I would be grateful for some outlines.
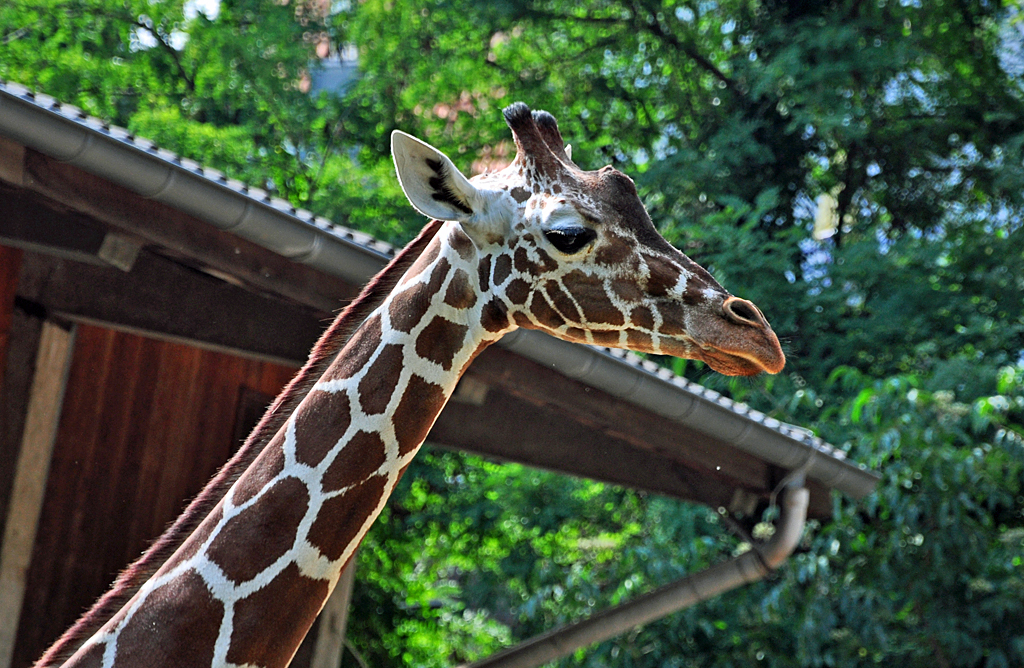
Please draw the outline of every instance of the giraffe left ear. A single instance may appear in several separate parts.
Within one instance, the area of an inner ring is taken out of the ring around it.
[[[476,213],[482,204],[479,192],[441,151],[405,133],[396,130],[392,134],[392,154],[401,186],[410,202],[417,211],[431,218],[466,222]]]

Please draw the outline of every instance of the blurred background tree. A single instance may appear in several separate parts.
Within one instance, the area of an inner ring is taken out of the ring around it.
[[[0,77],[33,87],[337,221],[401,244],[423,224],[400,195],[387,152],[389,131],[400,128],[434,142],[468,172],[499,163],[513,150],[498,110],[517,98],[555,113],[581,167],[592,169],[611,163],[633,176],[653,217],[668,238],[710,269],[729,290],[763,304],[791,360],[784,375],[739,382],[711,374],[699,363],[664,360],[677,371],[791,423],[803,424],[885,475],[876,493],[859,504],[836,498],[834,520],[808,531],[802,551],[776,576],[565,659],[565,666],[843,666],[885,662],[903,666],[1024,666],[1024,16],[1018,3],[989,0],[682,1],[368,0],[359,3],[282,0],[9,0],[0,7]],[[695,570],[742,549],[716,510],[448,452],[425,451],[362,549],[350,634],[353,646],[371,666],[443,666],[472,659]],[[341,85],[324,83],[346,54],[355,73]]]

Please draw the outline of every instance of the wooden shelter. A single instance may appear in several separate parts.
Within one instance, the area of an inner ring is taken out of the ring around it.
[[[303,360],[324,325],[394,253],[386,244],[315,217],[47,97],[0,82],[0,526],[4,526],[0,565],[0,668],[28,666],[164,527],[240,443],[268,403]],[[428,438],[428,443],[602,480],[751,514],[793,470],[807,475],[811,517],[828,517],[832,489],[859,498],[870,491],[878,478],[805,430],[781,423],[627,354],[564,343],[536,332],[518,331],[475,361]],[[338,648],[339,624],[320,622],[293,665],[317,665]],[[344,595],[327,613],[344,617]]]

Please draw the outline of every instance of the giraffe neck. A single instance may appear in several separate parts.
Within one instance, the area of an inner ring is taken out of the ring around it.
[[[336,583],[342,569],[384,505],[472,358],[509,328],[506,319],[498,317],[478,282],[476,250],[455,224],[443,228],[386,299],[366,319],[281,428],[202,523],[140,591],[72,658],[68,665],[134,666],[139,665],[286,666]]]

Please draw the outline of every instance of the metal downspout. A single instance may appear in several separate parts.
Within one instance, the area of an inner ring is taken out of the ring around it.
[[[740,586],[761,580],[788,558],[800,540],[805,522],[810,493],[803,485],[803,475],[790,483],[782,501],[782,513],[773,536],[767,543],[757,546],[737,557],[671,583],[631,601],[600,612],[586,619],[533,638],[461,668],[532,668],[569,654],[582,647],[609,639],[633,628],[655,620]]]

